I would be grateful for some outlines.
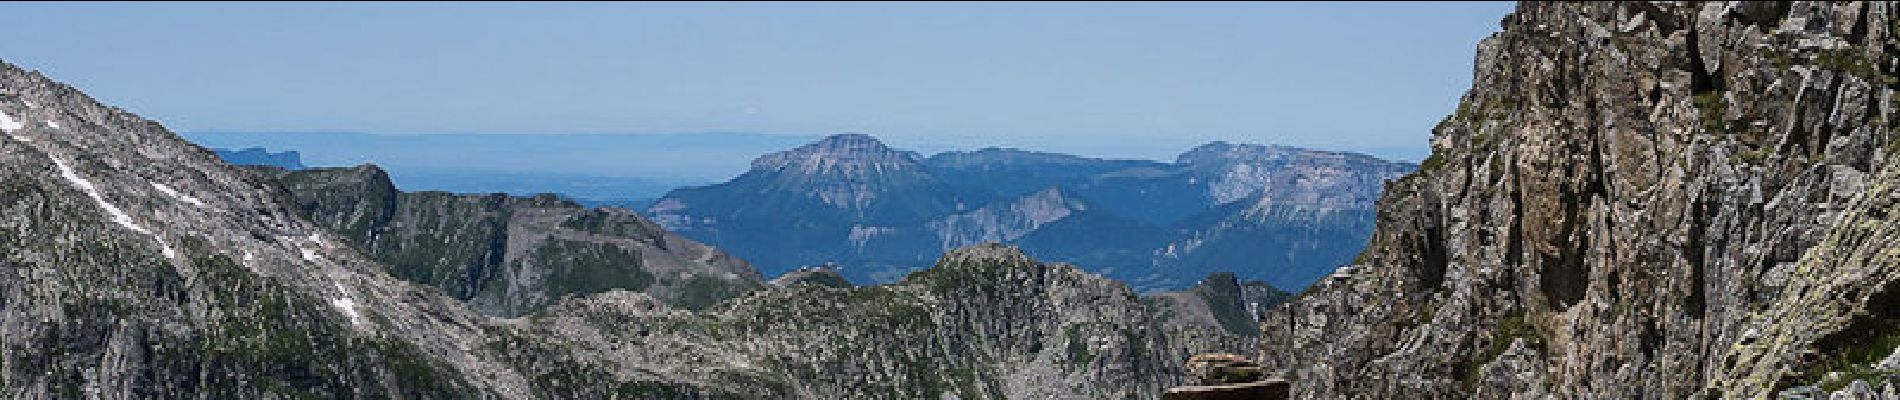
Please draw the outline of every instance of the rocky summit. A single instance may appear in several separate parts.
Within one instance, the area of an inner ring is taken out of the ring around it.
[[[1478,45],[1474,83],[1454,113],[1433,129],[1433,154],[1415,173],[1387,185],[1371,243],[1352,265],[1334,273],[1285,305],[1263,325],[1262,359],[1295,384],[1295,398],[1896,398],[1895,344],[1900,342],[1900,233],[1894,232],[1900,180],[1900,111],[1900,5],[1888,2],[1525,3],[1502,21],[1503,29]]]

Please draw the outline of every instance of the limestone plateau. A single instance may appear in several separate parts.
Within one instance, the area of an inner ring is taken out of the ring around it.
[[[1284,305],[1262,325],[1261,356],[1295,385],[1295,398],[1769,398],[1774,397],[1895,398],[1900,332],[1900,190],[1900,4],[1889,2],[1698,2],[1560,3],[1522,2],[1478,48],[1474,80],[1456,112],[1433,129],[1434,154],[1414,174],[1389,184],[1378,205],[1378,227],[1361,257]]]

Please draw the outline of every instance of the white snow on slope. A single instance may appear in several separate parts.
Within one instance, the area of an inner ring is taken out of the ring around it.
[[[44,124],[45,123],[50,127],[56,129],[60,129],[61,127],[58,123],[52,120],[43,120]]]
[[[163,255],[169,259],[177,259],[177,251],[156,234],[140,225],[121,209],[104,198],[93,183],[77,174],[71,167],[56,157],[49,157],[55,164],[63,178],[79,188],[98,204],[112,219],[116,223],[126,228],[136,232],[152,236],[160,245]]]
[[[331,300],[332,304],[350,318],[352,324],[359,326],[363,325],[362,317],[356,309],[354,299],[348,295],[347,289],[339,282],[334,284],[342,297],[335,298]]]
[[[80,176],[67,164],[56,157],[51,157],[62,177],[83,191],[111,216],[113,221],[127,228],[140,233],[151,234],[149,230],[139,225],[127,214],[121,209],[104,198],[94,185],[88,180]]]
[[[161,239],[159,239],[158,242],[161,247],[162,253],[167,259],[177,259],[177,254],[176,250],[167,243]]]
[[[0,111],[0,132],[6,133],[16,140],[24,142],[29,142],[30,140],[24,138],[16,135],[12,135],[12,132],[24,128],[24,124],[14,119],[3,111]]]
[[[152,185],[155,189],[169,196],[184,202],[200,207],[206,207],[205,203],[195,197],[183,194],[164,184],[153,182]]]

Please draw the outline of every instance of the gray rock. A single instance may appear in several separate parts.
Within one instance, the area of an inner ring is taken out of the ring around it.
[[[1434,153],[1415,174],[1389,184],[1379,204],[1378,230],[1350,273],[1328,277],[1268,318],[1262,342],[1263,359],[1289,376],[1298,398],[1761,398],[1816,381],[1832,366],[1851,362],[1867,335],[1894,335],[1900,270],[1889,249],[1900,248],[1900,213],[1890,212],[1900,174],[1895,105],[1895,3],[1527,3],[1502,21],[1503,29],[1479,44],[1473,85],[1456,112],[1433,129]]]

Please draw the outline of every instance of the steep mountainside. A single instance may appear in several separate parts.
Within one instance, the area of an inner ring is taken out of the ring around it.
[[[1179,383],[1179,359],[1189,353],[1236,350],[1251,345],[1218,329],[1170,326],[1128,287],[1066,266],[1041,264],[1005,247],[977,247],[951,253],[934,268],[891,286],[846,289],[807,284],[756,292],[697,313],[675,309],[645,294],[618,290],[567,299],[517,320],[480,315],[438,288],[407,282],[354,246],[350,232],[371,232],[369,243],[384,246],[375,221],[397,211],[294,196],[269,175],[231,166],[146,119],[97,103],[71,88],[0,61],[0,396],[15,398],[139,397],[144,398],[758,398],[1154,398],[1164,385]],[[523,203],[509,212],[555,209],[567,217],[553,236],[585,233],[634,238],[632,221],[569,208],[554,199],[425,198],[431,204],[490,201]],[[401,237],[395,221],[427,221],[444,226],[485,223],[488,219],[390,217],[389,243],[420,243]],[[301,184],[343,184],[371,169],[320,172]],[[413,208],[413,212],[467,215],[462,207]],[[353,192],[374,202],[402,194]],[[322,225],[305,220],[305,214],[334,219]]]
[[[1842,388],[1894,387],[1894,347],[1900,340],[1900,236],[1893,231],[1900,171],[1896,81],[1900,83],[1900,24],[1894,3],[1707,3],[1524,3],[1502,23],[1504,30],[1479,44],[1474,83],[1456,112],[1434,129],[1434,153],[1413,176],[1391,183],[1379,205],[1378,229],[1360,260],[1309,289],[1267,321],[1261,351],[1296,384],[1296,398],[1758,398]]]
[[[1233,273],[1223,272],[1212,274],[1198,284],[1185,290],[1160,293],[1153,296],[1161,305],[1173,323],[1179,326],[1211,326],[1220,327],[1236,334],[1254,336],[1260,334],[1258,322],[1267,311],[1289,298],[1291,294],[1277,289],[1263,282],[1256,281],[1240,282]]]
[[[483,312],[501,317],[528,314],[565,296],[593,294],[618,289],[643,292],[673,306],[694,309],[761,287],[764,280],[749,265],[720,251],[673,234],[630,211],[611,208],[590,209],[551,195],[523,197],[397,191],[381,168],[369,165],[353,168],[324,168],[295,171],[268,170],[292,195],[306,218],[319,224],[390,267],[396,277],[435,287]]]
[[[0,61],[0,231],[0,392],[10,398],[82,398],[88,393],[160,398],[259,398],[292,396],[438,398],[493,395],[528,398],[527,376],[492,357],[471,353],[494,325],[450,299],[385,275],[382,267],[342,245],[342,240],[301,219],[269,181],[218,161],[212,153],[179,140],[156,123],[95,102],[71,88]]]
[[[1082,399],[1152,398],[1184,376],[1180,362],[1192,353],[1244,348],[1250,344],[1215,327],[1168,325],[1157,310],[1121,284],[1062,265],[1041,264],[1012,248],[989,245],[956,250],[944,256],[935,266],[892,285],[844,289],[808,284],[761,292],[698,315],[666,310],[645,297],[621,292],[563,303],[530,319],[536,333],[574,339],[548,346],[609,352],[604,369],[649,368],[693,385],[720,386],[769,397],[930,399],[949,398]],[[546,350],[524,347],[522,354]]]
[[[991,240],[1017,245],[1041,258],[1074,263],[1147,290],[1185,287],[1211,272],[1229,271],[1284,287],[1300,288],[1349,260],[1370,235],[1372,202],[1384,180],[1398,177],[1413,166],[1355,154],[1281,147],[1213,143],[1188,151],[1176,163],[1100,159],[1009,149],[941,153],[920,161],[913,153],[892,150],[866,135],[837,135],[800,148],[760,157],[752,171],[727,183],[675,191],[648,209],[654,220],[689,237],[719,246],[759,263],[768,275],[807,265],[836,263],[845,276],[862,283],[891,282],[924,265],[942,251]]]

